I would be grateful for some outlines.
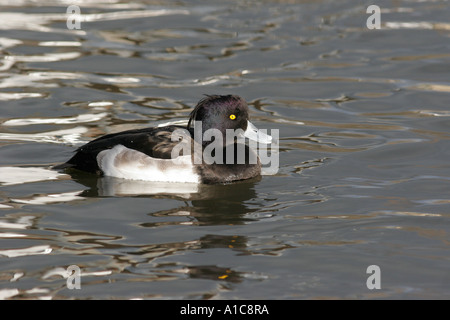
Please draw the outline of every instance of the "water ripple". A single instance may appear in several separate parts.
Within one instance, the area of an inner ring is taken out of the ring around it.
[[[23,141],[53,143],[73,145],[84,143],[86,141],[81,138],[82,134],[86,133],[89,130],[85,127],[78,126],[70,129],[66,129],[51,131],[35,133],[26,134],[20,133],[0,133],[0,140],[7,141]]]

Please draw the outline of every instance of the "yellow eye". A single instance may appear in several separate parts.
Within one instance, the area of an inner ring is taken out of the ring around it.
[[[236,119],[236,115],[232,114],[228,117],[232,120],[235,120]]]

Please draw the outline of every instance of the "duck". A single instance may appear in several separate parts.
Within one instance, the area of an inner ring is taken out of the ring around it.
[[[75,154],[66,162],[54,168],[78,170],[105,176],[133,180],[168,182],[185,182],[205,184],[224,184],[236,181],[250,179],[261,175],[261,162],[254,147],[251,143],[245,143],[246,139],[257,143],[270,144],[273,137],[257,129],[249,120],[249,110],[247,102],[241,97],[237,95],[206,95],[197,104],[191,112],[186,126],[173,124],[169,125],[129,130],[105,135],[91,141],[75,150]]]

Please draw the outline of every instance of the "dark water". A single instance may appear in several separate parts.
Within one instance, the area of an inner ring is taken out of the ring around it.
[[[73,1],[82,9],[81,30],[68,30],[66,22],[67,1],[0,1],[0,298],[5,299],[370,299],[450,299],[450,10],[448,1],[179,1],[167,2]],[[279,173],[231,185],[201,186],[131,182],[80,174],[72,176],[50,170],[51,165],[67,160],[77,146],[106,133],[184,119],[203,94],[239,94],[250,103],[252,121],[260,128],[280,130]],[[372,30],[366,27],[367,7],[373,3],[381,7],[381,28]],[[68,289],[66,269],[73,264],[81,269],[81,289]],[[368,266],[378,265],[381,289],[368,289]]]

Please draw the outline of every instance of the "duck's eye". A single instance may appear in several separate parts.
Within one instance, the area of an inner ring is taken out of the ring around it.
[[[235,120],[236,119],[236,115],[234,114],[232,114],[228,117],[232,120]]]

